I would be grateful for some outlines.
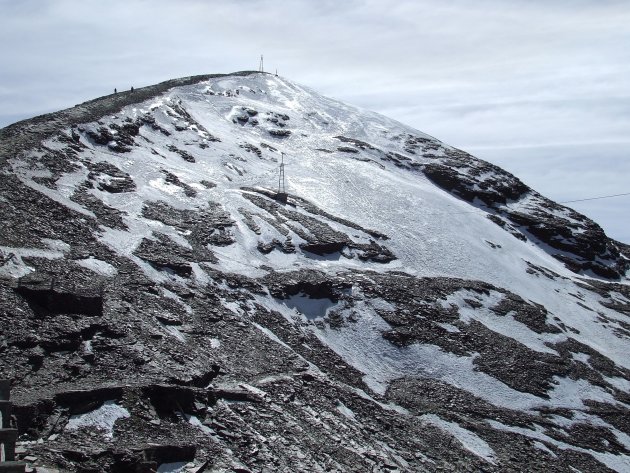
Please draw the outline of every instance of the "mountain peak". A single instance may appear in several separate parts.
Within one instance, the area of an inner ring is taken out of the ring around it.
[[[629,326],[628,249],[607,237],[596,223],[532,190],[506,171],[384,116],[340,102],[270,73],[240,73],[189,77],[105,96],[63,111],[16,123],[0,131],[0,196],[5,224],[0,231],[3,344],[2,369],[12,381],[19,431],[30,438],[54,438],[32,449],[45,464],[69,470],[91,466],[108,471],[192,462],[199,466],[209,458],[215,469],[385,471],[542,469],[623,470],[628,461]],[[90,435],[90,427],[124,448],[125,459]],[[286,177],[286,196],[278,198],[281,159]]]

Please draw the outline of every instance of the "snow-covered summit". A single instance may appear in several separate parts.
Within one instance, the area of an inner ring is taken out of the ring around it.
[[[350,440],[328,456],[342,470],[390,466],[407,471],[430,470],[439,463],[479,465],[491,471],[536,464],[541,468],[628,468],[630,444],[628,423],[618,418],[628,414],[630,384],[628,255],[591,220],[540,195],[507,172],[386,117],[333,100],[280,77],[258,72],[190,78],[108,97],[2,129],[0,198],[6,223],[0,233],[5,320],[18,320],[5,338],[4,362],[26,407],[55,397],[56,409],[70,409],[77,398],[59,393],[114,384],[120,391],[104,393],[102,401],[126,400],[130,417],[119,421],[132,444],[156,435],[141,419],[166,416],[160,409],[186,415],[167,421],[172,435],[194,416],[205,416],[204,428],[225,415],[256,426],[258,436],[280,435],[274,426],[263,427],[231,403],[232,396],[258,399],[279,424],[292,417],[313,437],[329,440],[326,427],[310,425],[309,415],[363,432],[359,444]],[[187,386],[189,400],[209,388],[215,398],[212,410],[155,403],[156,385]],[[204,440],[188,438],[201,451],[223,448],[222,461],[243,462],[255,470],[255,461],[211,429],[194,431]],[[447,454],[432,440],[385,434],[388,422],[398,423],[401,432],[418,425],[453,439],[459,447]],[[309,468],[325,466],[300,433],[295,439]],[[281,154],[285,156],[287,202],[277,195]],[[333,410],[312,397],[334,388]],[[148,416],[128,404],[134,398],[158,409]],[[374,408],[390,419],[382,424],[361,417]],[[36,431],[47,416],[25,419]],[[322,385],[305,387],[303,372]],[[242,395],[230,394],[233,386],[245,383]],[[68,374],[51,382],[55,369]],[[260,447],[286,463],[282,454]],[[9,368],[10,355],[19,361]]]

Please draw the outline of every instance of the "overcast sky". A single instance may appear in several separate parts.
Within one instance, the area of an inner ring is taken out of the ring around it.
[[[258,56],[264,52],[266,68],[328,95],[385,114],[513,172],[529,185],[556,201],[630,192],[630,1],[584,0],[433,0],[411,1],[377,0],[219,0],[215,1],[187,0],[0,0],[0,41],[2,64],[0,71],[0,127],[45,112],[61,109],[133,85],[138,87],[181,76],[258,68]],[[614,238],[630,243],[630,196],[569,205],[596,220]]]

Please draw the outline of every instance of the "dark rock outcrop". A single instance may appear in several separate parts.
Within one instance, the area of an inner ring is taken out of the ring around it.
[[[616,279],[625,273],[630,266],[629,261],[621,257],[619,246],[612,240],[607,237],[599,225],[574,211],[553,202],[530,189],[514,176],[496,166],[473,157],[462,151],[445,149],[446,157],[422,166],[422,172],[433,182],[442,188],[467,201],[477,205],[489,212],[489,216],[493,221],[519,238],[531,239],[552,255],[565,263],[568,268],[575,272],[592,272],[597,275],[609,279]],[[509,204],[519,204],[515,207]]]

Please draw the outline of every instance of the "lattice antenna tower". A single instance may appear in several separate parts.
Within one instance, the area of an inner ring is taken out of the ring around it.
[[[263,61],[263,56],[261,53],[259,67],[259,72],[264,72]]]
[[[281,155],[281,162],[279,170],[278,193],[278,195],[286,195],[285,175],[284,152],[282,152]]]

